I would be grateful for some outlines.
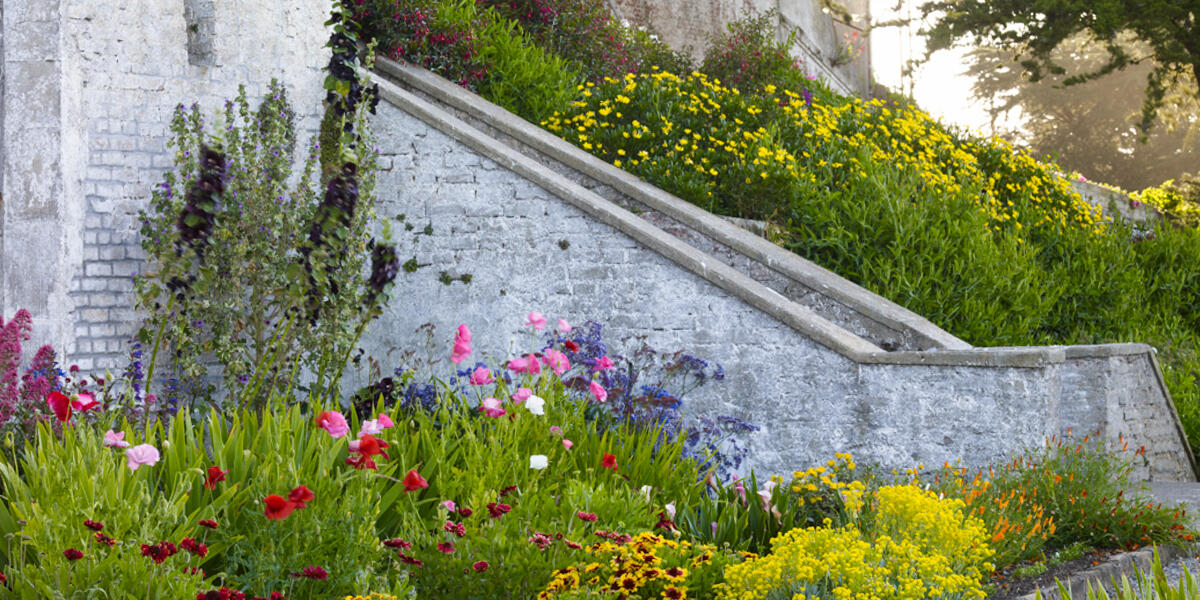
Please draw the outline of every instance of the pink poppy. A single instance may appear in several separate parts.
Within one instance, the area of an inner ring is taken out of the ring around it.
[[[382,429],[386,429],[394,427],[395,423],[384,413],[380,413],[377,418],[377,422]]]
[[[555,349],[547,349],[544,354],[542,361],[545,365],[551,369],[555,374],[560,376],[570,368],[570,362],[565,354]]]
[[[321,428],[326,430],[333,438],[339,438],[347,435],[350,430],[349,426],[345,418],[340,412],[334,411],[326,411],[319,414],[316,419],[316,425]]]
[[[110,428],[105,434],[104,439],[104,446],[111,447],[126,448],[130,446],[129,442],[124,441],[125,432],[115,432]]]
[[[488,397],[482,401],[480,408],[489,417],[495,418],[503,416],[507,413],[502,407],[502,402],[496,398]]]
[[[481,367],[474,370],[471,374],[469,381],[471,385],[485,385],[495,383],[489,369]]]
[[[160,458],[159,450],[148,444],[142,444],[126,450],[127,463],[129,468],[136,471],[141,466],[152,466],[158,462]]]
[[[382,433],[383,427],[379,424],[378,420],[364,420],[360,431],[360,435],[374,435]]]
[[[53,391],[47,396],[46,400],[57,418],[60,422],[64,422],[70,419],[72,415],[71,403],[70,398],[58,391]]]
[[[567,449],[571,449],[574,445],[572,441],[568,439],[563,439],[562,442],[563,446]]]
[[[607,391],[600,385],[597,382],[593,381],[589,385],[589,390],[593,395],[597,402],[605,402],[607,398]]]
[[[539,374],[541,370],[541,364],[536,356],[531,354],[526,356],[510,360],[507,368],[517,373]]]
[[[607,356],[603,356],[597,359],[594,370],[598,371],[609,370],[613,369],[615,366],[611,359]]]
[[[567,333],[572,331],[572,327],[564,318],[558,318],[557,323],[559,332],[563,333]]]
[[[520,387],[511,397],[514,403],[520,404],[534,394],[530,388]]]
[[[451,359],[454,364],[459,364],[469,356],[473,350],[470,344],[472,340],[472,336],[470,331],[465,324],[461,324],[458,328],[452,352]]]
[[[70,404],[73,409],[81,412],[85,412],[99,407],[100,403],[94,399],[93,395],[86,393],[78,393],[76,399],[72,400]]]
[[[545,328],[547,323],[546,318],[540,313],[532,310],[528,315],[527,320],[525,324],[532,327],[535,330],[539,331]]]

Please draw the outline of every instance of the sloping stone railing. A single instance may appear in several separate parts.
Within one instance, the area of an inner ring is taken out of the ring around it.
[[[1193,460],[1151,347],[1141,344],[1068,347],[974,348],[903,308],[606,163],[465,90],[423,70],[380,59],[377,74],[383,101],[374,122],[383,169],[378,184],[381,217],[403,214],[407,223],[431,223],[434,233],[412,238],[411,252],[452,277],[471,273],[470,283],[443,284],[421,270],[398,283],[396,299],[367,335],[367,347],[376,357],[411,345],[413,331],[430,321],[447,341],[458,322],[471,324],[480,353],[494,360],[537,343],[515,334],[529,309],[579,322],[589,318],[605,324],[606,340],[628,339],[626,349],[643,340],[658,350],[684,349],[725,366],[726,382],[703,387],[687,397],[690,412],[698,416],[733,415],[762,427],[746,438],[753,469],[778,474],[826,460],[836,450],[891,467],[950,462],[987,463],[1066,431],[1097,432],[1112,443],[1147,448],[1135,466],[1137,476],[1153,480],[1195,480]]]

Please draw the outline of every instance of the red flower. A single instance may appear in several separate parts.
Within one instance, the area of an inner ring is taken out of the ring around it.
[[[437,544],[437,549],[443,553],[450,554],[455,552],[455,545],[451,542],[442,542]]]
[[[352,466],[356,469],[362,470],[363,469],[370,469],[372,470],[377,469],[377,464],[369,456],[363,455],[357,455],[352,457],[348,457],[345,461],[347,464]]]
[[[265,514],[269,519],[276,520],[281,520],[290,515],[292,511],[296,508],[295,504],[280,496],[274,494],[266,496],[264,500],[266,507]]]
[[[589,522],[593,522],[597,521],[597,516],[593,513],[581,512],[577,512],[577,517],[582,520]]]
[[[302,578],[306,578],[324,581],[327,579],[328,575],[326,571],[320,566],[311,565],[304,568],[302,571],[289,573],[293,577]]]
[[[68,548],[67,550],[63,551],[63,555],[70,561],[75,561],[80,559],[84,556],[82,552],[74,548]]]
[[[510,494],[515,492],[517,489],[517,485],[511,485],[501,490],[499,494],[500,497],[503,498]]]
[[[387,443],[369,434],[364,434],[358,441],[357,452],[364,456],[382,455],[384,458],[388,458],[387,453],[383,450],[389,447]]]
[[[221,588],[197,593],[196,600],[245,600],[245,595],[241,592],[223,587]]]
[[[507,513],[511,510],[511,506],[506,504],[490,503],[487,506],[491,518],[498,518]]]
[[[208,548],[205,544],[197,542],[194,538],[185,537],[180,543],[180,547],[200,557],[206,556],[208,552]]]
[[[393,539],[384,540],[383,545],[390,548],[396,548],[407,549],[411,548],[411,543],[399,538],[391,538]]]
[[[413,557],[407,555],[402,551],[398,552],[398,557],[402,562],[419,567],[423,566],[423,562]]]
[[[402,482],[404,484],[406,493],[429,487],[427,480],[419,475],[415,469],[411,469],[406,475]]]
[[[582,548],[582,545],[576,542],[569,540],[564,540],[564,543],[570,548],[578,550]]]
[[[618,467],[616,457],[612,454],[605,453],[602,458],[601,467],[608,468],[616,472]]]
[[[452,533],[461,538],[465,536],[465,525],[461,523],[455,523],[451,521],[447,521],[443,526],[444,531]]]
[[[564,347],[569,351],[573,353],[579,352],[580,348],[576,343],[570,340],[564,341]]]
[[[209,519],[199,520],[198,525],[215,530],[219,527],[218,522]]]
[[[94,537],[95,541],[100,544],[104,544],[110,547],[115,546],[116,540],[112,538],[101,532],[95,532]]]
[[[64,422],[70,419],[72,414],[70,403],[70,398],[58,391],[54,391],[49,394],[46,400],[57,418],[60,422]]]
[[[215,490],[218,482],[226,480],[226,475],[229,471],[223,471],[217,466],[208,467],[204,487],[209,490]]]
[[[489,564],[485,561],[478,561],[472,564],[473,569],[477,572],[481,572],[485,571],[489,568]]]
[[[156,564],[160,564],[178,552],[178,548],[172,542],[166,541],[162,541],[153,545],[141,544],[141,555],[151,558]]]
[[[100,523],[89,519],[84,521],[84,526],[95,531],[101,531],[104,526]]]
[[[460,507],[457,512],[460,516],[465,518],[470,516],[474,513],[470,508],[464,507]]]
[[[653,527],[656,529],[663,529],[672,530],[676,529],[675,523],[663,512],[658,512],[658,523]]]
[[[289,494],[289,501],[293,503],[296,509],[302,509],[306,507],[307,503],[313,501],[315,497],[314,492],[303,485],[300,485],[292,490]]]

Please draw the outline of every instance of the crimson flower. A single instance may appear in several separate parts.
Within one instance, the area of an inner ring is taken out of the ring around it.
[[[302,509],[306,507],[307,503],[313,501],[315,497],[314,492],[303,485],[300,485],[292,490],[289,494],[288,500],[293,503],[296,509]]]
[[[215,490],[218,482],[226,480],[226,475],[229,471],[224,471],[219,468],[219,466],[212,466],[207,469],[206,479],[204,485],[205,488],[209,490]]]
[[[577,517],[582,520],[589,522],[593,522],[597,521],[597,516],[593,513],[581,512],[577,512]]]
[[[275,520],[281,520],[289,516],[296,507],[294,503],[278,495],[273,494],[265,497],[264,502],[266,506],[265,513],[268,519]]]
[[[402,551],[398,551],[398,557],[402,562],[419,567],[423,566],[423,562],[413,557],[407,555]]]
[[[437,549],[442,552],[446,554],[450,554],[455,552],[455,545],[451,542],[441,542],[437,544]]]
[[[116,540],[110,537],[103,533],[98,531],[94,534],[94,538],[97,543],[106,545],[110,547],[115,546]]]
[[[500,491],[499,496],[502,498],[516,491],[518,486],[512,485],[505,488]]]
[[[95,531],[101,531],[104,526],[100,523],[89,519],[84,521],[84,526]]]
[[[566,545],[570,548],[578,550],[582,548],[582,545],[576,542],[569,540],[564,540],[565,545]]]
[[[402,482],[404,484],[406,493],[429,487],[427,480],[419,475],[415,469],[411,469],[406,475]]]
[[[498,518],[507,513],[511,510],[511,506],[506,504],[496,503],[489,503],[487,506],[488,511],[491,518]]]
[[[70,561],[75,561],[83,558],[83,553],[75,548],[68,548],[67,550],[63,551],[63,555]]]
[[[470,516],[474,513],[470,508],[464,507],[460,507],[457,512],[460,516],[465,518]]]
[[[408,549],[411,548],[411,543],[399,538],[393,538],[391,539],[385,540],[381,543],[387,547],[392,548]]]
[[[489,564],[485,561],[478,561],[472,564],[473,569],[477,572],[481,572],[485,571],[489,568]]]
[[[461,523],[455,523],[451,521],[447,521],[443,526],[444,531],[454,534],[461,538],[465,536],[465,525]]]
[[[208,552],[208,548],[205,544],[198,542],[193,538],[185,537],[180,543],[180,547],[200,557],[206,556]]]
[[[579,352],[580,348],[575,342],[568,340],[564,342],[564,347],[569,351],[573,353]]]
[[[658,512],[658,523],[653,527],[656,529],[664,529],[671,530],[676,529],[675,523],[667,516],[665,512]]]
[[[311,565],[306,567],[301,571],[289,573],[292,577],[313,579],[323,581],[327,579],[328,575],[326,571],[320,566]]]
[[[269,597],[264,597],[254,596],[254,600],[289,600],[280,592],[276,591],[271,593]]]
[[[218,524],[215,520],[205,519],[198,522],[199,525],[207,528],[215,530],[220,526]]]
[[[195,597],[198,600],[245,600],[245,596],[242,592],[224,587],[218,589],[214,589],[197,593]]]
[[[616,472],[618,468],[616,457],[612,454],[604,453],[601,464],[602,467],[611,469],[612,471]]]
[[[58,391],[53,391],[47,396],[46,400],[57,418],[60,422],[64,422],[70,419],[72,414],[70,398]]]
[[[141,555],[151,558],[156,564],[160,564],[170,557],[177,553],[178,549],[174,543],[167,541],[162,541],[153,545],[141,544]]]

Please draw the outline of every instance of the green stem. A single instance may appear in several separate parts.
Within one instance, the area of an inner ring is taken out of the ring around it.
[[[153,380],[154,369],[157,361],[157,355],[166,326],[166,321],[164,320],[159,327],[152,350],[151,357],[147,369],[147,374],[145,382],[145,391],[148,396],[151,392],[151,387]],[[149,408],[149,404],[143,397],[143,435],[148,437]],[[173,305],[174,295],[168,296],[168,303],[166,307],[166,313],[169,314]]]
[[[338,400],[334,396],[337,391],[338,385],[349,359],[350,355],[353,351],[354,343],[348,344],[348,346],[341,360],[335,377],[330,380],[328,394],[329,400]],[[352,339],[356,341],[360,339],[364,331],[370,320],[369,316],[361,321]],[[322,396],[326,396],[326,390],[318,389]]]

